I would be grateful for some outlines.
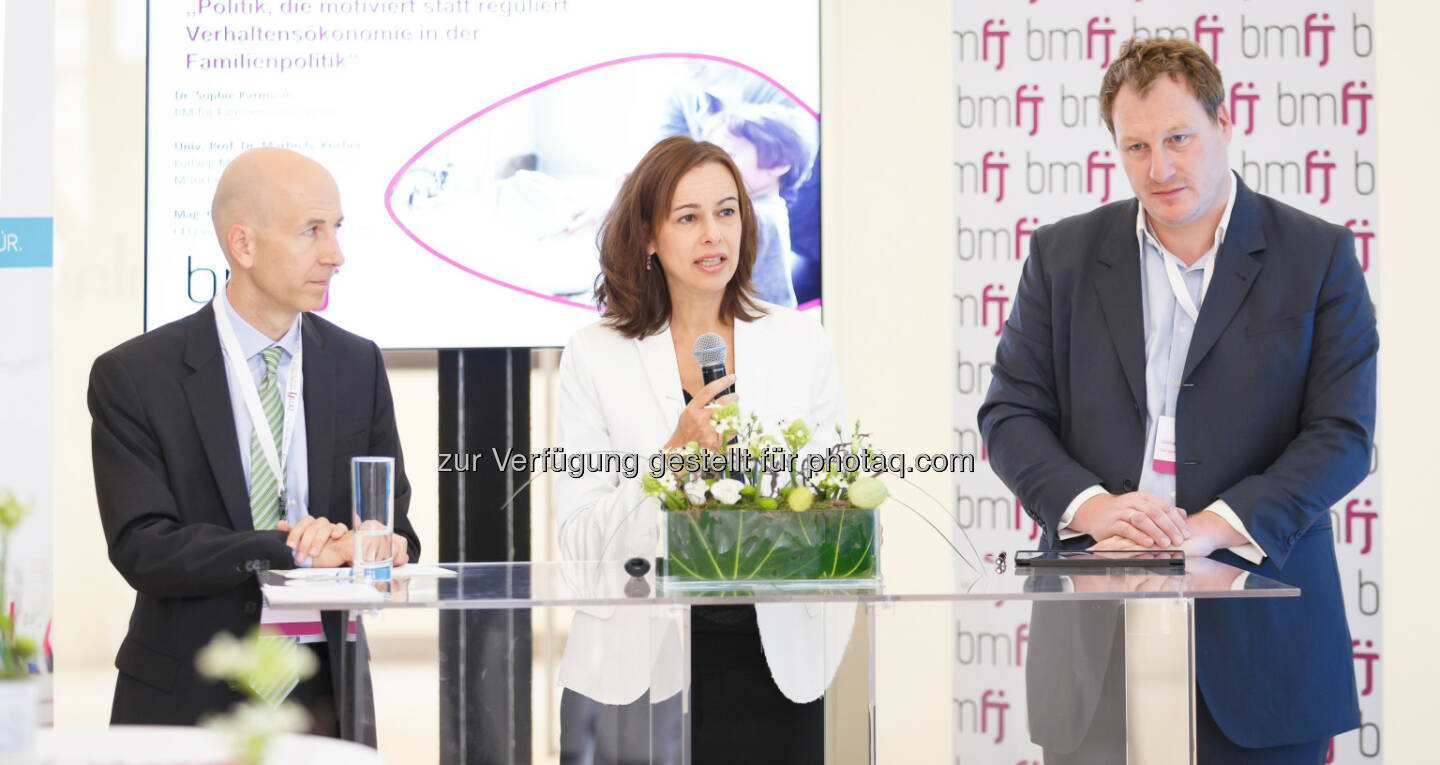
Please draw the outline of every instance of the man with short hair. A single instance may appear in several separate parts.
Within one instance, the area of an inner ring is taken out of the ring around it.
[[[1181,549],[1300,587],[1300,598],[1200,600],[1196,606],[1197,736],[1200,762],[1319,763],[1330,737],[1360,725],[1350,642],[1327,510],[1367,475],[1375,420],[1376,322],[1350,232],[1252,191],[1228,167],[1226,152],[1232,133],[1220,73],[1202,49],[1187,40],[1128,40],[1104,75],[1100,104],[1136,196],[1036,230],[1014,304],[997,349],[993,381],[978,417],[991,463],[1057,549]]]
[[[261,621],[261,599],[256,570],[348,565],[351,557],[349,462],[356,455],[395,457],[393,551],[397,565],[419,556],[419,542],[406,514],[410,497],[383,359],[374,343],[346,332],[309,312],[323,306],[331,278],[343,260],[336,238],[342,216],[337,185],[324,167],[294,152],[263,147],[243,153],[224,169],[215,194],[211,216],[232,276],[211,303],[185,318],[143,334],[98,357],[92,369],[89,392],[94,472],[99,507],[111,561],[137,592],[129,630],[118,652],[112,724],[193,724],[209,713],[227,711],[240,697],[233,689],[197,676],[194,655],[220,630],[242,635]],[[354,736],[337,722],[344,624],[339,613],[322,614],[323,634],[302,635],[319,661],[320,671],[289,694],[312,711],[316,732]]]

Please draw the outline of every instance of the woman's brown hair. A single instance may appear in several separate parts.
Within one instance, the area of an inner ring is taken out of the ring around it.
[[[751,291],[750,278],[756,257],[757,231],[754,211],[738,169],[725,151],[713,144],[678,135],[662,140],[650,149],[624,181],[598,233],[601,272],[596,281],[594,296],[606,323],[628,338],[644,338],[661,331],[670,319],[671,305],[664,273],[646,246],[663,224],[681,178],[692,169],[708,163],[719,163],[730,173],[736,185],[741,217],[741,237],[736,270],[725,291],[721,307],[721,319],[750,321],[764,313]]]

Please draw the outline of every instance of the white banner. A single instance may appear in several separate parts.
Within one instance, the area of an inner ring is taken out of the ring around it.
[[[1369,0],[1320,0],[1299,4],[1216,0],[1203,6],[1108,0],[1069,3],[1008,0],[956,0],[952,41],[955,78],[955,254],[956,447],[977,455],[977,473],[956,476],[956,516],[981,550],[1033,549],[1039,545],[1038,529],[989,467],[975,417],[989,384],[995,345],[1010,308],[1031,234],[1037,227],[1132,194],[1098,109],[1099,80],[1122,41],[1134,35],[1193,38],[1210,53],[1223,73],[1235,128],[1230,163],[1251,188],[1353,230],[1372,297],[1379,304],[1374,26]],[[1042,753],[1029,740],[1023,705],[1029,605],[1012,601],[977,619],[974,609],[956,610],[955,749],[962,762],[1039,763]],[[1368,478],[1331,511],[1354,651],[1363,727],[1335,739],[1327,763],[1359,763],[1381,757],[1381,637],[1379,445]]]
[[[189,315],[210,299],[229,276],[208,213],[220,171],[237,154],[256,145],[287,146],[310,156],[329,168],[339,186],[345,217],[340,239],[346,259],[320,310],[325,317],[388,348],[557,346],[596,317],[592,292],[599,269],[595,235],[624,177],[655,142],[682,133],[755,154],[756,167],[743,169],[761,220],[756,280],[761,298],[784,305],[814,308],[819,298],[818,126],[819,112],[819,15],[815,0],[740,0],[716,9],[695,0],[532,0],[509,2],[263,0],[259,2],[149,2],[147,153],[146,329]],[[761,172],[787,166],[773,192]]]
[[[6,595],[0,608],[15,615],[16,634],[33,639],[41,651],[29,670],[45,675],[41,723],[51,722],[49,674],[52,670],[49,635],[52,607],[53,304],[52,258],[54,9],[48,3],[0,2],[0,37],[3,41],[0,102],[0,492],[7,491],[31,509],[10,539]]]

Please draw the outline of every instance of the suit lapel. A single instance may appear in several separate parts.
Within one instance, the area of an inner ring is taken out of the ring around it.
[[[651,391],[667,423],[675,423],[684,407],[683,390],[670,329],[667,325],[660,333],[634,341]],[[761,411],[765,400],[768,381],[769,360],[772,351],[771,340],[765,331],[757,329],[754,322],[736,320],[734,326],[735,349],[734,354],[736,369],[730,371],[738,375],[736,389],[745,411]],[[307,364],[307,391],[309,369]]]
[[[181,383],[206,456],[232,527],[236,530],[253,530],[253,522],[240,454],[224,359],[220,349],[212,303],[194,314],[187,328],[187,336],[184,361],[192,371]]]
[[[348,513],[342,512],[339,518],[330,515],[332,475],[329,467],[334,459],[334,444],[336,409],[334,396],[336,391],[334,365],[329,361],[324,340],[314,320],[307,313],[302,315],[303,393],[307,457],[308,513],[314,517],[327,517],[331,520],[349,522]]]
[[[661,411],[663,421],[673,427],[684,407],[683,390],[673,346],[672,336],[668,324],[661,332],[634,341],[649,386],[655,402]]]
[[[1110,223],[1103,228],[1110,233],[1099,252],[1094,281],[1103,315],[1127,382],[1137,405],[1143,409],[1146,405],[1145,376],[1146,367],[1139,248],[1134,226],[1139,207],[1137,202],[1116,208],[1124,218]]]
[[[1187,356],[1182,380],[1188,380],[1196,367],[1205,357],[1233,317],[1254,283],[1263,263],[1251,254],[1265,249],[1265,240],[1259,217],[1259,203],[1255,194],[1236,176],[1233,180],[1239,184],[1229,226],[1221,246],[1216,255],[1215,273],[1204,299]]]

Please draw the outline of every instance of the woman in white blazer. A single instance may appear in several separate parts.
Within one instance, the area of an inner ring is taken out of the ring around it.
[[[831,434],[844,411],[836,364],[826,336],[814,318],[754,299],[748,285],[756,251],[754,212],[735,163],[717,146],[676,135],[655,145],[626,179],[602,228],[596,297],[604,319],[575,333],[561,357],[558,412],[559,444],[567,454],[616,451],[641,455],[642,476],[651,454],[693,441],[717,450],[721,445],[705,405],[733,383],[743,412],[756,412],[767,427],[802,416],[816,434]],[[764,604],[692,608],[691,733],[693,762],[821,762],[823,758],[823,694],[845,649],[855,613],[853,604]],[[678,636],[668,622],[636,608],[577,610],[562,663],[560,681],[568,690],[605,705],[658,702],[682,690]],[[617,472],[558,477],[555,489],[560,548],[566,560],[612,562],[617,571],[626,559],[662,555],[659,501],[644,496],[639,477],[627,479]],[[722,335],[728,347],[726,367],[732,374],[707,386],[691,351],[696,338],[707,331]]]

